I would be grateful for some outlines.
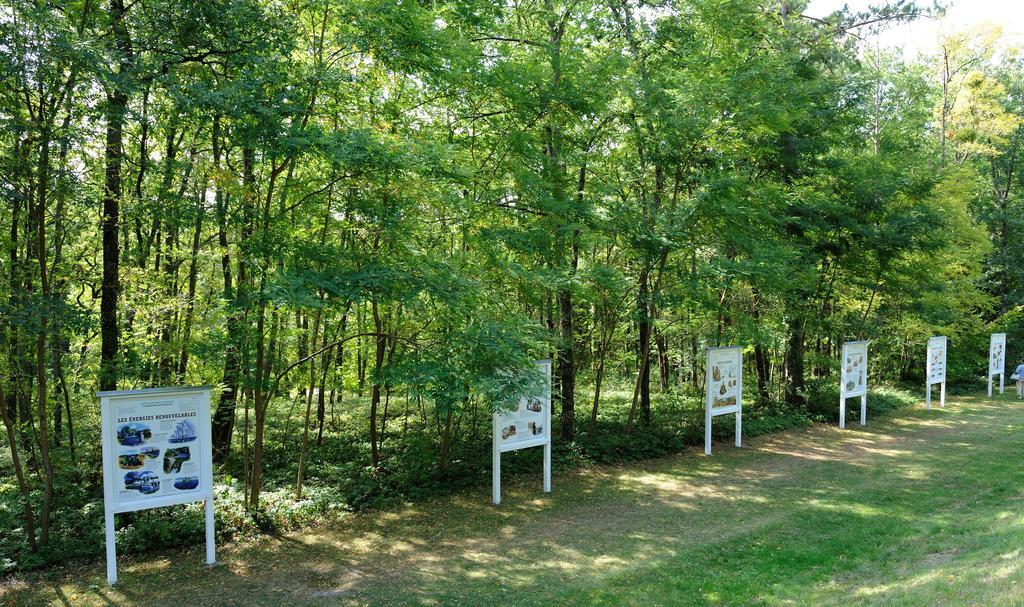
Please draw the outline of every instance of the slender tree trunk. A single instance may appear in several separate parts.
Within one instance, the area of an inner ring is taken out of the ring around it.
[[[950,110],[949,103],[949,84],[950,78],[949,51],[943,46],[942,53],[941,80],[941,105],[940,128],[940,166],[945,166],[947,157],[947,126],[948,114]]]
[[[789,340],[786,355],[786,369],[788,381],[786,385],[785,400],[791,406],[803,407],[806,403],[804,393],[804,358],[805,336],[805,323],[802,318],[791,319]]]
[[[651,418],[650,383],[650,365],[648,361],[651,342],[651,319],[649,315],[650,304],[649,289],[649,274],[645,268],[641,273],[639,279],[639,289],[636,308],[638,315],[638,325],[640,356],[642,360],[639,371],[638,382],[640,413],[641,423],[645,426],[649,426]]]
[[[357,396],[361,398],[364,395],[367,358],[364,353],[363,339],[360,338],[356,344],[356,362],[357,384]],[[364,324],[364,306],[360,304],[356,307],[357,317],[356,321],[357,327],[357,332],[361,332]]]
[[[660,388],[662,392],[667,392],[669,387],[670,369],[670,363],[669,359],[667,338],[659,331],[655,330],[654,340],[658,351],[659,372]]]
[[[379,467],[380,457],[378,443],[378,409],[381,399],[381,372],[386,351],[386,340],[383,330],[382,320],[379,311],[377,300],[372,298],[371,303],[372,315],[376,334],[375,339],[375,358],[374,371],[371,392],[370,421],[371,463],[374,470]]]
[[[7,314],[4,323],[4,335],[7,341],[7,353],[10,363],[11,374],[7,379],[6,401],[0,404],[6,408],[13,425],[17,425],[19,413],[18,406],[19,387],[17,377],[17,370],[20,365],[17,354],[20,349],[19,327],[11,316]],[[12,303],[21,291],[21,262],[19,254],[21,211],[22,196],[10,196],[11,208],[8,256],[9,270],[8,279]],[[21,134],[16,132],[14,158],[21,156],[20,148]]]
[[[176,140],[177,132],[177,120],[172,117],[172,123],[166,135],[160,190],[157,195],[161,210],[160,215],[167,217],[166,224],[165,250],[162,265],[164,283],[162,289],[166,300],[173,301],[178,297],[176,282],[178,264],[176,252],[179,208],[179,199],[170,195],[178,149]],[[171,382],[174,374],[174,351],[172,343],[177,307],[167,308],[160,320],[159,333],[160,342],[157,369],[161,384],[165,385]]]
[[[44,545],[48,544],[53,500],[54,472],[50,455],[49,415],[48,404],[46,351],[48,324],[48,315],[42,314],[40,318],[36,344],[36,377],[37,397],[39,458],[43,469],[44,486],[40,525],[40,543]],[[35,218],[37,258],[41,293],[44,301],[49,302],[51,294],[48,271],[46,237],[46,212],[50,169],[49,165],[51,130],[44,127],[41,133],[41,140],[38,176],[39,190],[36,200]]]
[[[564,441],[570,442],[574,439],[575,431],[575,361],[573,341],[573,313],[572,294],[567,288],[558,292],[559,318],[559,335],[561,344],[558,351],[559,356],[558,361],[561,407],[561,435]]]
[[[758,338],[755,343],[755,369],[756,373],[758,401],[763,405],[768,403],[770,399],[769,384],[769,365],[768,354],[760,336],[761,322],[761,311],[760,307],[761,301],[760,290],[755,287],[753,291],[754,300],[753,304],[752,313],[755,328],[758,332]]]
[[[596,428],[596,422],[598,413],[607,356],[615,330],[616,320],[617,316],[612,316],[612,319],[606,321],[598,352],[598,365],[595,376],[595,388],[588,433],[593,434]],[[609,311],[609,317],[615,313]]]
[[[337,348],[333,348],[325,352],[322,358],[320,376],[318,385],[317,402],[317,431],[316,446],[322,445],[323,436],[326,414],[326,404],[325,397],[327,376],[330,369],[334,368],[334,363],[333,358]]]
[[[312,399],[316,381],[316,374],[315,357],[310,357],[309,364],[309,371],[308,392],[306,396],[306,405],[297,476],[295,500],[300,500],[302,496],[302,490],[304,478],[306,457],[308,449],[309,437],[309,428],[311,417]],[[322,311],[318,310],[315,318],[310,340],[310,350],[317,351],[317,341],[321,323]]]
[[[770,363],[767,351],[763,344],[759,342],[755,344],[755,369],[757,377],[757,383],[758,399],[761,404],[767,404],[770,400]]]
[[[73,462],[77,464],[77,454],[73,418],[71,410],[70,394],[63,367],[63,350],[66,349],[68,344],[66,339],[57,336],[59,342],[53,353],[53,371],[58,383],[58,388],[62,396],[64,408],[67,419],[68,443]],[[55,408],[55,412],[60,411],[60,404]],[[55,436],[58,430],[55,427]],[[59,441],[55,444],[59,445]]]
[[[446,411],[444,421],[441,447],[439,455],[439,462],[442,473],[446,472],[448,468],[452,431],[453,409],[450,405]]]
[[[200,249],[206,187],[206,176],[202,180],[203,185],[199,190],[196,201],[195,210],[196,214],[192,242],[188,280],[187,302],[183,329],[181,339],[181,349],[177,370],[178,382],[185,381],[188,362],[192,327],[194,316],[198,269],[198,257]]]
[[[7,440],[11,455],[11,461],[23,503],[26,538],[32,552],[37,551],[37,545],[34,513],[30,494],[30,490],[21,461],[17,445],[17,439],[9,408],[3,405],[6,400],[2,383],[0,383],[0,413],[6,432]]]
[[[119,207],[121,192],[121,182],[123,127],[128,105],[128,97],[125,83],[114,83],[112,91],[108,94],[106,113],[105,176],[103,195],[102,237],[103,263],[100,312],[101,348],[100,390],[116,390],[118,372],[117,359],[120,346],[117,315],[120,286],[119,276],[120,256],[118,232],[120,226]],[[128,78],[134,64],[132,45],[126,22],[127,13],[123,0],[110,0],[109,9],[114,40],[119,62],[119,76],[123,79]]]
[[[252,453],[252,461],[250,477],[250,489],[248,503],[250,509],[255,510],[259,508],[262,478],[262,456],[264,448],[264,440],[266,412],[272,395],[265,384],[264,374],[266,349],[264,336],[265,326],[266,307],[262,300],[262,291],[257,322],[256,345],[256,387],[254,397],[254,423]]]
[[[53,320],[51,327],[51,363],[53,376],[57,381],[57,388],[61,394],[67,418],[68,440],[69,448],[73,463],[78,466],[69,393],[63,370],[63,356],[69,348],[69,340],[65,335],[61,318],[58,314]],[[63,261],[63,245],[66,237],[65,230],[65,208],[68,195],[63,185],[63,178],[59,177],[53,222],[54,228],[52,269],[60,268]],[[67,158],[70,137],[69,132],[72,115],[72,111],[66,111],[62,124],[58,160],[62,172],[66,172],[68,167]],[[54,445],[60,447],[63,431],[63,419],[61,403],[59,402],[54,408]],[[65,300],[66,280],[58,280],[51,276],[51,289],[57,301]]]
[[[230,449],[241,376],[241,357],[243,345],[242,340],[240,297],[234,292],[231,259],[228,237],[228,194],[224,192],[219,179],[215,179],[215,200],[218,225],[218,241],[221,254],[221,266],[223,282],[223,297],[229,308],[226,323],[228,338],[225,351],[225,358],[222,376],[223,390],[212,420],[212,443],[215,461],[223,461]],[[220,116],[216,115],[213,120],[212,134],[213,158],[213,166],[215,175],[219,174],[221,161],[220,132]],[[243,284],[244,278],[240,272],[238,290],[245,288]]]
[[[645,371],[648,366],[649,348],[641,353],[638,371],[634,389],[631,407],[628,414],[626,425],[626,434],[631,433],[640,399],[639,396],[641,389],[641,382],[645,375]]]

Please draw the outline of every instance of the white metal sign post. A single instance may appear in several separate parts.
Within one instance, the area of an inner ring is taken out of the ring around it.
[[[100,392],[101,409],[107,575],[108,584],[117,583],[117,568],[114,523],[116,513],[205,501],[206,564],[215,563],[215,552],[210,401],[210,387],[194,387]]]
[[[937,383],[941,384],[940,391],[940,407],[944,407],[946,387],[946,368],[947,338],[943,336],[929,337],[927,348],[926,379],[926,409],[930,409],[932,385]]]
[[[1006,347],[1006,333],[996,333],[990,335],[990,360],[988,376],[987,394],[990,398],[993,393],[993,377],[999,374],[999,391],[1000,395],[1004,394],[1004,382]]]
[[[841,429],[845,428],[846,404],[847,398],[861,396],[861,406],[860,425],[866,425],[867,399],[868,341],[844,342],[842,350],[840,382],[840,402],[839,425]]]
[[[735,413],[735,446],[741,448],[742,428],[742,348],[738,347],[707,348],[706,377],[705,437],[705,455],[711,455],[711,434],[713,417],[726,414]]]
[[[552,363],[549,359],[536,362],[539,370],[546,379],[534,395],[520,397],[515,411],[494,413],[492,417],[492,499],[495,506],[501,503],[501,456],[503,452],[539,446],[543,446],[543,492],[551,493],[551,377]]]

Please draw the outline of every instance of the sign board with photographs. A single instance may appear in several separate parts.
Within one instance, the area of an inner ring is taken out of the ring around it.
[[[947,338],[942,335],[929,338],[927,346],[926,373],[926,409],[930,409],[932,384],[940,383],[940,406],[944,407],[946,383]]]
[[[539,446],[544,446],[544,469],[543,492],[551,492],[551,381],[552,363],[549,359],[536,362],[538,370],[545,379],[534,394],[519,397],[516,410],[494,413],[492,417],[492,495],[494,504],[501,504],[501,453],[516,450]]]
[[[990,356],[987,391],[989,397],[991,397],[993,392],[993,377],[999,375],[999,390],[1000,394],[1004,394],[1004,382],[1006,351],[1006,333],[997,333],[990,336]]]
[[[864,341],[844,342],[842,349],[840,381],[840,405],[839,428],[845,428],[846,406],[846,399],[859,396],[861,400],[861,412],[860,423],[863,427],[866,423],[866,400],[868,376],[868,342]]]
[[[711,455],[711,433],[713,417],[726,414],[735,413],[735,445],[741,447],[742,427],[742,347],[720,347],[707,349],[705,432],[705,455]]]
[[[169,388],[100,392],[102,428],[102,442],[108,583],[115,584],[117,579],[114,533],[114,514],[119,513],[203,501],[205,502],[207,563],[212,564],[215,558],[210,401],[210,387],[193,388]]]

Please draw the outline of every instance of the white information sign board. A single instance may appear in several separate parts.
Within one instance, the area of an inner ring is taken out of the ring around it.
[[[868,342],[864,341],[844,342],[842,349],[840,381],[840,401],[839,428],[845,428],[846,406],[846,399],[859,396],[861,400],[861,410],[860,423],[863,427],[866,423],[866,400],[868,377]]]
[[[735,445],[741,448],[742,428],[742,348],[738,347],[707,348],[706,376],[705,455],[711,455],[711,434],[713,417],[728,414],[735,413]]]
[[[539,446],[544,446],[543,492],[547,493],[551,492],[551,381],[552,363],[549,359],[536,362],[538,370],[546,379],[533,395],[520,397],[515,410],[511,411],[494,413],[492,417],[492,498],[495,506],[501,503],[501,453],[509,451]]]
[[[993,376],[999,375],[999,391],[1001,395],[1004,393],[1004,382],[1006,351],[1006,333],[996,333],[990,335],[990,349],[987,393],[990,398],[993,393]]]
[[[108,583],[115,584],[117,580],[114,517],[116,513],[204,501],[206,530],[206,563],[213,564],[215,559],[210,400],[210,387],[166,388],[100,392],[101,412],[107,571]]]
[[[941,385],[940,390],[940,407],[944,407],[946,387],[946,370],[947,338],[942,336],[929,337],[927,348],[926,375],[926,409],[930,409],[932,385],[937,383]]]

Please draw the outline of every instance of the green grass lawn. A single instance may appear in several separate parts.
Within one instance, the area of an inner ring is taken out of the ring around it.
[[[901,410],[843,431],[822,425],[748,440],[742,450],[717,442],[713,458],[693,452],[621,467],[599,467],[555,477],[552,495],[539,493],[540,477],[513,479],[505,485],[503,506],[491,507],[487,487],[386,512],[352,516],[307,532],[220,548],[218,567],[203,568],[201,547],[122,560],[118,587],[106,587],[102,561],[8,580],[0,590],[0,604],[26,605],[738,605],[1024,605],[1024,404],[1019,400],[950,397],[945,410]]]

